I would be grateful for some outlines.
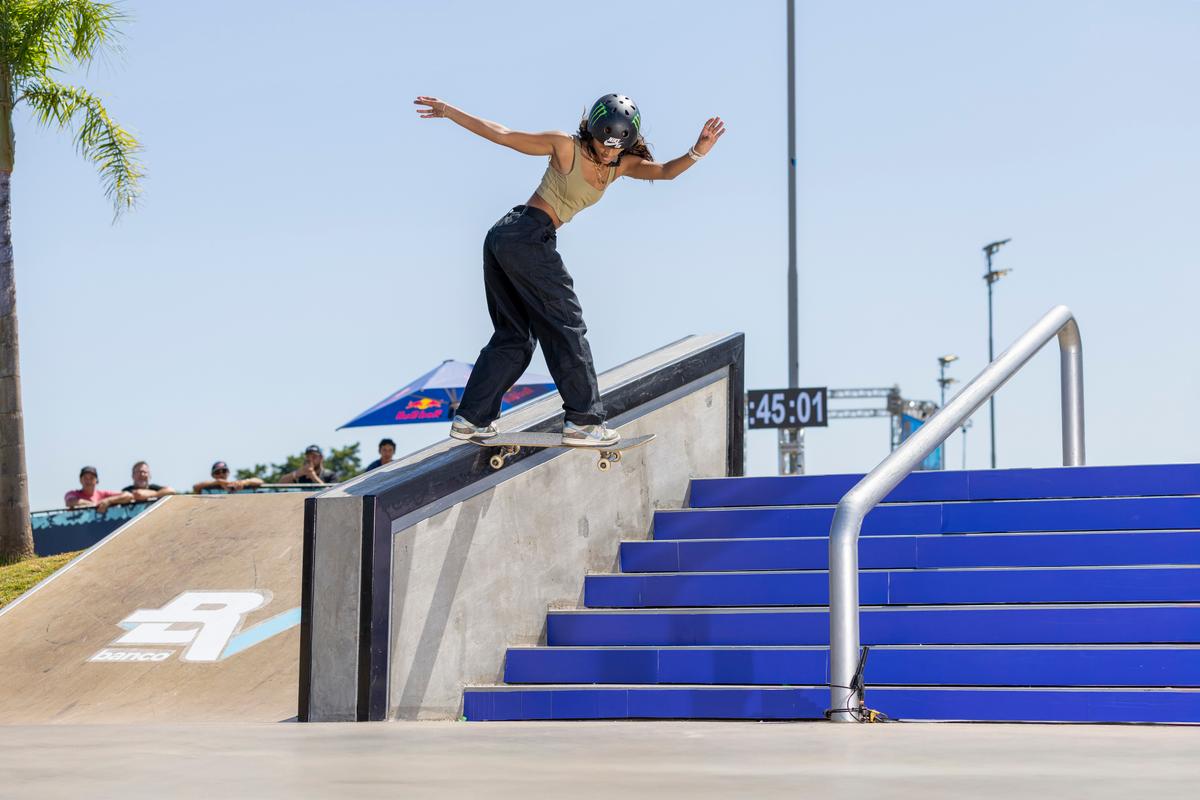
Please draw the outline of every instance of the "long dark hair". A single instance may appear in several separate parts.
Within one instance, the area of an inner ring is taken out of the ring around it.
[[[635,155],[648,161],[654,161],[649,145],[639,132],[637,139],[630,147],[622,149],[616,160],[616,164],[620,163],[621,159],[627,154]],[[588,129],[588,122],[586,116],[581,122],[577,134],[582,146],[587,147],[589,142],[594,139]]]

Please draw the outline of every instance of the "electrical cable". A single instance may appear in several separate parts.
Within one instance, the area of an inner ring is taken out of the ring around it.
[[[867,708],[865,701],[865,686],[863,680],[863,676],[869,651],[869,646],[863,646],[861,650],[859,660],[849,686],[831,683],[829,687],[846,689],[847,693],[840,707],[825,709],[824,718],[831,721],[834,713],[848,713],[855,722],[864,723],[888,722],[893,721],[885,714],[877,710]],[[859,705],[856,709],[850,705],[850,700],[856,692],[860,695]]]

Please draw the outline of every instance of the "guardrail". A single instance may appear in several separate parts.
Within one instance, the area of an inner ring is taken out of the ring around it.
[[[36,555],[47,556],[84,549],[91,546],[145,510],[156,501],[152,500],[110,506],[105,513],[101,513],[94,507],[84,507],[41,510],[31,513],[30,517]],[[301,492],[312,492],[328,488],[326,484],[267,484],[255,489],[246,489],[236,494],[255,494]],[[202,495],[221,495],[230,493],[223,490],[205,490]],[[180,494],[190,495],[195,493],[187,492]]]
[[[1055,306],[983,370],[906,441],[863,478],[839,502],[831,525],[829,551],[830,671],[831,720],[841,722],[855,721],[862,702],[861,676],[856,676],[860,652],[858,541],[864,517],[920,463],[1053,338],[1059,338],[1061,364],[1062,443],[1064,467],[1085,464],[1081,338],[1076,321],[1067,306]]]

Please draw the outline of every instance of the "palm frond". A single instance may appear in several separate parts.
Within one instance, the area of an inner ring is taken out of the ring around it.
[[[13,40],[5,43],[11,48],[7,60],[15,77],[42,78],[68,57],[82,64],[91,61],[107,48],[115,47],[119,39],[118,25],[127,18],[114,4],[84,0],[27,0],[23,2],[7,0],[4,11],[9,16],[7,37]]]
[[[26,86],[20,99],[28,103],[41,125],[75,129],[75,146],[84,157],[96,164],[105,188],[105,194],[114,204],[115,217],[135,206],[140,192],[139,180],[144,176],[143,167],[136,158],[142,147],[135,137],[112,120],[100,100],[82,88],[62,85],[48,79]]]

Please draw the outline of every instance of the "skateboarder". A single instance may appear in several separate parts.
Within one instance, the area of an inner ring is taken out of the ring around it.
[[[603,448],[619,442],[619,433],[607,428],[580,303],[573,289],[573,281],[556,249],[556,230],[584,208],[597,202],[609,185],[622,176],[645,180],[672,180],[706,155],[725,131],[720,117],[707,119],[696,142],[685,155],[664,163],[655,162],[640,132],[641,118],[636,105],[626,96],[609,93],[592,104],[576,132],[523,133],[480,118],[433,97],[421,96],[414,101],[421,119],[446,118],[488,140],[529,155],[550,156],[541,183],[525,204],[516,206],[492,226],[484,240],[484,280],[487,304],[496,331],[478,357],[449,432],[457,440],[496,436],[493,422],[499,415],[502,398],[529,365],[537,342],[541,341],[548,366],[564,402],[563,445]]]

